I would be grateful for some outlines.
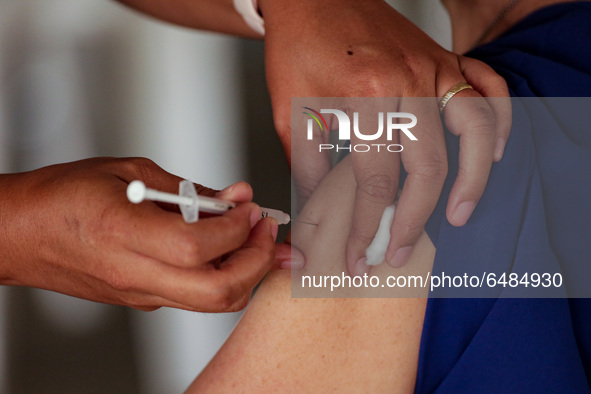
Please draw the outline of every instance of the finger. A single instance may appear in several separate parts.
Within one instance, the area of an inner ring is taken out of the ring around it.
[[[254,287],[271,268],[275,260],[275,241],[278,228],[278,222],[273,218],[266,218],[261,220],[252,230],[248,239],[241,247],[230,255],[219,267],[220,274],[227,276],[230,281],[232,277],[242,278],[241,281],[236,280],[235,282],[241,282],[242,288]],[[238,286],[238,292],[240,292],[240,286]]]
[[[244,301],[245,297],[249,296],[252,290],[272,268],[275,261],[275,239],[277,231],[277,222],[271,218],[262,219],[255,227],[246,243],[219,266],[217,270],[208,272],[208,280],[219,292],[214,299],[215,303],[220,310],[235,308],[240,305],[245,305]]]
[[[386,254],[386,262],[395,267],[400,267],[405,264],[410,256],[412,249],[421,234],[428,219],[437,204],[447,173],[447,157],[440,118],[435,99],[431,100],[422,99],[405,99],[402,108],[407,112],[414,113],[419,121],[413,130],[419,141],[411,141],[405,136],[401,136],[401,143],[404,147],[402,154],[402,162],[408,175],[405,181],[395,213],[391,231],[391,238]]]
[[[125,268],[127,272],[122,274],[131,279],[128,285],[120,290],[139,290],[163,298],[169,302],[162,302],[163,306],[180,306],[184,309],[197,310],[204,312],[224,312],[233,310],[244,304],[254,287],[272,267],[274,260],[274,243],[273,234],[276,230],[277,223],[274,219],[268,218],[260,221],[253,229],[246,243],[217,268],[212,265],[191,269],[186,269],[163,264],[153,259],[143,258],[141,266],[137,266],[131,273],[129,267]]]
[[[475,59],[459,56],[460,69],[467,82],[471,84],[481,95],[485,97],[495,115],[496,122],[495,135],[496,135],[494,153],[493,157],[494,161],[499,161],[503,155],[505,145],[510,133],[512,122],[512,112],[510,96],[506,82],[503,78],[499,75],[488,65]]]
[[[111,173],[118,175],[120,179],[124,181],[128,184],[135,180],[140,180],[144,182],[147,187],[170,193],[178,193],[179,188],[179,184],[183,179],[164,170],[151,160],[144,158],[128,158],[109,161],[107,167]],[[201,194],[212,196],[218,191],[196,184],[196,190]]]
[[[393,203],[398,189],[400,165],[400,154],[382,149],[380,151],[366,152],[352,152],[351,157],[355,178],[357,183],[351,228],[348,239],[346,253],[347,267],[350,274],[360,276],[370,271],[365,257],[366,250],[374,238],[385,208]],[[387,141],[385,134],[379,139],[373,142],[380,144],[398,144],[398,136],[394,136],[393,141]],[[376,130],[374,122],[377,118],[373,119],[366,125],[360,120],[365,130]],[[362,111],[360,116],[375,113],[375,111]],[[351,144],[359,142],[356,138],[352,138]],[[376,265],[381,262],[372,262]]]
[[[239,203],[249,202],[252,201],[253,195],[252,187],[248,183],[244,182],[238,182],[214,194],[214,197],[222,199]]]
[[[296,270],[303,269],[305,265],[305,258],[302,252],[298,249],[287,243],[280,243],[276,245],[275,258],[275,267],[283,269],[292,269]]]
[[[164,211],[150,202],[145,202],[137,205],[128,204],[120,210],[117,226],[112,227],[118,231],[117,235],[122,238],[124,243],[129,249],[146,255],[166,263],[183,267],[193,267],[205,264],[211,260],[239,248],[246,240],[252,227],[257,223],[260,217],[260,208],[252,203],[242,204],[231,210],[222,216],[206,218],[194,224],[185,224],[180,215]]]
[[[172,301],[162,297],[148,294],[137,293],[137,295],[134,295],[130,301],[121,304],[146,312],[150,312],[163,307],[173,308],[195,312],[210,313],[221,313],[236,312],[244,309],[250,300],[252,294],[248,293],[241,297],[234,303],[223,310],[216,309],[205,301],[206,296],[203,297],[203,300],[196,304],[186,304]],[[127,294],[126,298],[130,298]]]
[[[200,269],[186,269],[170,266],[144,256],[135,256],[130,259],[135,260],[134,269],[120,269],[118,274],[122,279],[115,281],[115,297],[112,303],[127,306],[144,311],[152,311],[162,307],[167,307],[189,311],[209,313],[220,312],[231,312],[243,309],[250,299],[250,292],[234,300],[224,300],[223,306],[221,301],[214,298],[221,296],[219,289],[212,290],[207,281],[207,275]]]
[[[471,89],[460,92],[463,97],[454,97],[447,106],[444,113],[446,125],[451,132],[460,137],[459,167],[457,177],[450,193],[447,208],[447,217],[450,223],[455,226],[463,226],[468,220],[481,197],[484,192],[493,161],[496,136],[496,120],[495,115],[488,103],[477,91]]]
[[[183,179],[164,170],[151,160],[143,158],[129,158],[125,159],[112,160],[107,163],[107,168],[111,169],[111,173],[115,174],[123,181],[128,184],[135,180],[140,180],[144,182],[148,188],[175,194],[179,194],[179,184]],[[195,183],[196,192],[201,195],[214,196],[218,191]],[[170,212],[180,212],[178,205],[159,202],[155,202],[155,204]],[[241,186],[236,189],[244,191],[243,192],[239,197],[245,198],[242,200],[237,200],[237,202],[250,201],[245,199],[247,192],[244,192],[245,186]]]

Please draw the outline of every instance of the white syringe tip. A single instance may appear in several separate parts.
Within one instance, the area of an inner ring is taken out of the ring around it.
[[[284,213],[278,219],[278,224],[283,225],[289,224],[291,222],[291,218],[289,214],[281,212]]]
[[[271,209],[262,207],[261,209],[262,213],[261,218],[271,217],[276,219],[279,225],[289,224],[291,220],[290,215],[286,213],[279,210]]]
[[[127,196],[130,202],[137,204],[142,202],[145,198],[147,189],[145,184],[141,181],[135,180],[128,185],[127,192]]]

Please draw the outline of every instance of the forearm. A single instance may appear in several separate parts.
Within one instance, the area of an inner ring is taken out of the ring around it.
[[[22,178],[24,174],[0,174],[0,190],[2,190],[0,197],[0,250],[2,251],[0,257],[0,285],[13,285],[18,284],[16,274],[19,270],[18,266],[24,258],[18,254],[30,252],[32,242],[27,246],[19,243],[26,242],[27,238],[31,239],[36,235],[31,232],[27,233],[23,233],[22,228],[26,220],[19,212],[21,203],[17,196],[26,187],[26,183],[17,181]]]
[[[8,201],[6,197],[7,183],[9,176],[2,174],[0,177],[0,188],[3,192],[0,198],[0,230],[2,235],[0,237],[0,247],[2,251],[2,254],[0,258],[0,285],[7,284],[8,279],[10,276],[8,270],[9,266],[7,253],[10,249],[9,243],[7,239],[9,231],[9,220],[8,216],[9,212]]]
[[[20,174],[0,175],[0,284],[40,288],[94,301],[129,306],[143,310],[151,310],[164,306],[203,312],[227,312],[242,309],[248,301],[252,289],[270,269],[273,263],[277,225],[272,219],[260,219],[260,207],[248,202],[252,199],[252,190],[246,183],[238,183],[223,195],[229,200],[242,202],[221,217],[209,217],[190,225],[184,222],[180,215],[152,202],[132,204],[126,196],[126,189],[133,180],[142,179],[155,189],[171,192],[177,191],[180,178],[165,171],[147,159],[133,158],[125,159],[96,158],[55,165]],[[212,196],[215,191],[199,186],[202,193]]]
[[[157,18],[174,24],[197,29],[223,33],[252,38],[260,38],[260,36],[249,27],[247,26],[242,17],[235,9],[232,0],[115,0],[139,11]]]
[[[370,32],[366,30],[368,25],[377,25],[377,18],[385,19],[390,23],[406,23],[406,19],[383,0],[302,0],[298,1],[288,0],[256,0],[264,18],[266,30],[285,29],[296,29],[303,38],[311,37],[311,31],[318,29],[328,29],[323,37],[330,38],[341,34],[346,37],[360,35],[359,39],[367,40]]]

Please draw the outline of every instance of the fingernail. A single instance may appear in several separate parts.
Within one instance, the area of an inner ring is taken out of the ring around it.
[[[291,259],[291,260],[282,261],[281,265],[280,265],[282,269],[293,269],[297,270],[305,268],[304,267],[304,261],[298,256],[293,255]]]
[[[369,267],[367,264],[367,258],[363,257],[356,262],[354,269],[353,275],[356,276],[360,276],[360,277],[369,272]]]
[[[253,208],[250,214],[250,223],[252,229],[257,223],[258,223],[261,218],[261,212],[260,208],[256,207],[258,208]]]
[[[452,225],[457,226],[463,226],[468,220],[472,214],[477,203],[469,201],[470,202],[464,202],[458,205],[452,217],[453,221]]]
[[[216,193],[216,197],[218,197],[231,193],[235,187],[235,184],[233,184],[220,191]]]
[[[496,141],[494,152],[494,160],[497,161],[501,160],[501,157],[502,159],[504,153],[505,143],[504,139],[500,138]]]
[[[286,260],[286,261],[281,262],[280,267],[282,269],[291,269],[292,267],[292,262],[290,260]]]
[[[273,237],[274,241],[278,240],[277,239],[278,233],[278,221],[273,218],[271,218],[272,223],[271,224],[271,230]]]
[[[397,268],[399,268],[406,264],[412,252],[413,246],[406,246],[398,249],[391,261],[389,263],[392,267]]]

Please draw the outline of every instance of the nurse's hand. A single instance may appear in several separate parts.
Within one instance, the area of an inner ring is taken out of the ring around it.
[[[457,55],[442,48],[424,33],[382,0],[259,0],[266,27],[265,39],[267,75],[276,127],[291,164],[291,97],[441,97],[456,84],[468,81],[475,90],[464,90],[454,97],[472,97],[468,102],[453,98],[445,111],[445,122],[451,132],[460,137],[459,172],[448,199],[447,218],[452,225],[461,226],[465,224],[483,193],[493,161],[501,159],[510,128],[510,101],[488,101],[482,97],[508,97],[507,83],[489,67],[476,60]],[[435,98],[433,104],[419,119],[429,136],[414,144],[402,143],[405,148],[402,154],[388,155],[388,159],[369,157],[354,157],[354,170],[358,185],[352,227],[347,245],[347,265],[351,273],[360,274],[369,270],[363,259],[367,247],[373,238],[385,206],[392,204],[399,187],[399,171],[402,164],[408,173],[391,230],[391,239],[386,258],[394,266],[401,266],[407,261],[413,246],[420,235],[440,196],[448,168],[446,148],[440,116]],[[307,166],[295,169],[293,174],[299,196],[303,201],[313,191],[330,168],[330,157],[311,152],[311,157],[297,158]]]
[[[222,216],[202,219],[194,224],[186,224],[174,207],[147,202],[136,205],[126,199],[126,189],[129,182],[140,178],[150,187],[178,194],[179,178],[168,173],[147,159],[91,159],[83,161],[53,166],[26,173],[0,176],[0,225],[2,229],[0,240],[0,283],[41,288],[99,302],[129,306],[143,310],[152,310],[164,306],[204,312],[224,312],[240,310],[247,304],[252,289],[275,264],[275,241],[278,223],[273,219],[260,220],[260,208],[251,202],[252,191],[246,183],[239,183],[224,191],[217,193],[217,197],[244,203]],[[214,191],[201,187],[198,192],[213,195]]]

